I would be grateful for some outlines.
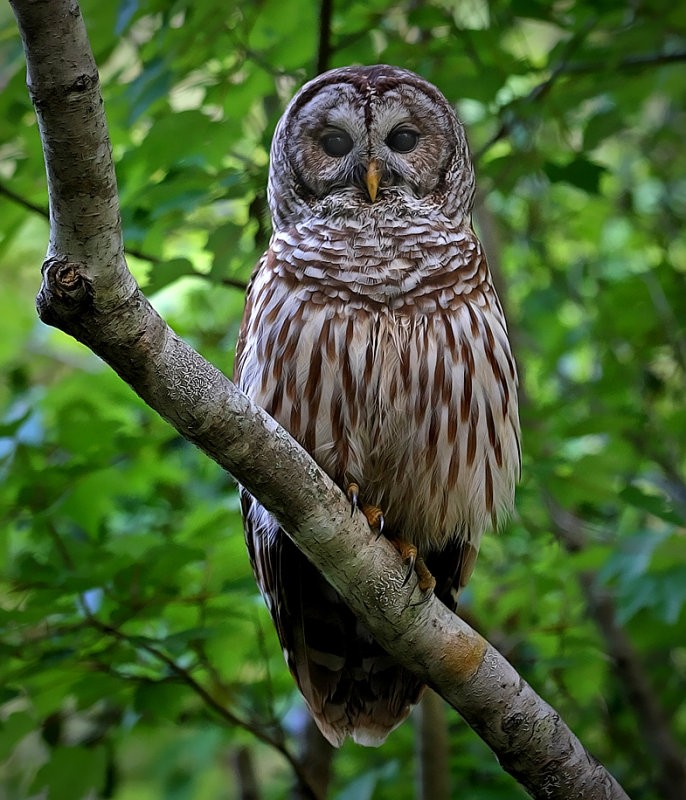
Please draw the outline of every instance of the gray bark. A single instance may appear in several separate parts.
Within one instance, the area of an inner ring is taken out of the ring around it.
[[[37,306],[44,322],[63,329],[97,353],[158,413],[235,477],[271,511],[291,537],[389,652],[428,683],[455,708],[495,752],[501,764],[536,798],[626,798],[626,794],[604,768],[591,757],[554,710],[542,700],[495,649],[433,596],[426,600],[411,581],[404,585],[405,568],[395,550],[383,537],[377,541],[360,513],[353,515],[343,494],[294,440],[226,378],[175,335],[144,298],[124,264],[117,195],[98,77],[76,0],[10,0],[23,38],[28,67],[28,85],[38,118],[47,169],[51,212],[51,234]]]

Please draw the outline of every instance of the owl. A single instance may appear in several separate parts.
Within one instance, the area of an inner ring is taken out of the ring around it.
[[[349,497],[353,513],[364,513],[372,527],[395,543],[423,592],[432,592],[451,609],[472,571],[483,531],[496,526],[512,507],[520,465],[517,378],[503,314],[480,243],[471,226],[475,178],[464,131],[449,103],[433,85],[407,70],[379,65],[336,69],[309,81],[292,99],[276,129],[271,150],[268,198],[274,229],[269,246],[251,278],[237,348],[234,377],[240,388],[290,432]],[[359,744],[378,745],[403,721],[423,691],[422,682],[388,655],[262,506],[246,490],[240,490],[246,538],[255,577],[273,619],[287,662],[319,730],[336,747],[349,736]]]

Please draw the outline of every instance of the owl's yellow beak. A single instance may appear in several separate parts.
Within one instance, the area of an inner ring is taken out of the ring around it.
[[[381,169],[379,163],[376,159],[372,159],[369,163],[365,177],[365,181],[370,199],[373,203],[376,198],[381,177]]]

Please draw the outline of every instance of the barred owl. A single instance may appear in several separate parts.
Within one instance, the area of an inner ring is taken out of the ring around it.
[[[273,136],[268,192],[274,231],[270,243],[251,280],[237,348],[235,375],[238,385],[302,444],[375,527],[395,543],[424,592],[432,591],[454,611],[457,593],[470,577],[484,529],[495,526],[511,508],[520,465],[517,379],[503,314],[480,243],[470,225],[475,179],[463,128],[444,96],[432,85],[410,71],[381,65],[332,70],[306,84],[290,103]],[[321,732],[336,747],[349,735],[359,744],[378,745],[406,716],[422,694],[422,681],[392,660],[259,503],[243,489],[242,504],[247,543],[256,579],[271,613],[287,662]]]

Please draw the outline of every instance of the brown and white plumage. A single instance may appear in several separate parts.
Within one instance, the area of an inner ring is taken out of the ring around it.
[[[240,387],[296,437],[341,488],[357,483],[362,501],[384,510],[384,532],[415,544],[436,579],[436,595],[451,608],[472,571],[482,533],[511,509],[520,463],[516,373],[502,312],[480,244],[471,227],[474,175],[462,126],[438,89],[412,73],[389,66],[336,69],[307,84],[292,101],[275,131],[268,192],[274,230],[270,244],[251,281],[237,350],[236,378]],[[361,744],[379,744],[405,717],[422,692],[421,683],[386,654],[272,519],[246,491],[242,497],[247,542],[257,581],[271,611],[289,666],[322,733],[337,746],[349,735]],[[337,148],[348,152],[327,153],[332,130]],[[369,188],[372,162],[379,185]]]

